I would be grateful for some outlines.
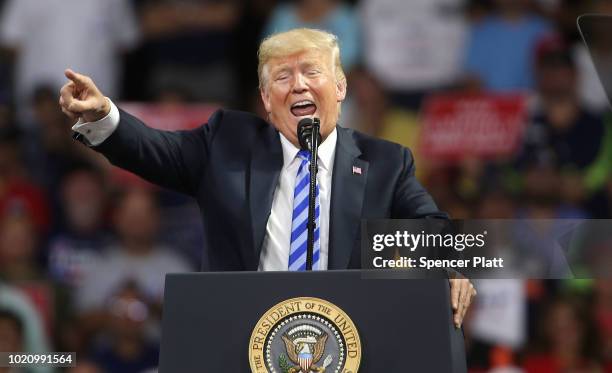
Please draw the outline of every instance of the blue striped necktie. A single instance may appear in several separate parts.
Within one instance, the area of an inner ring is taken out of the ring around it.
[[[297,174],[294,193],[292,223],[292,227],[288,268],[291,271],[304,271],[306,267],[307,237],[308,233],[307,226],[308,217],[309,189],[309,179],[310,152],[301,149],[297,155],[301,161]],[[320,247],[320,231],[319,233],[320,221],[319,217],[320,212],[319,185],[316,182],[315,214],[316,228],[314,232],[313,259],[313,270],[319,269]]]

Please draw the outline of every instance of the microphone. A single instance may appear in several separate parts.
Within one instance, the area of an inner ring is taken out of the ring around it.
[[[305,118],[300,120],[298,124],[297,129],[298,138],[301,149],[306,150],[313,151],[312,136],[314,130],[317,134],[316,139],[316,147],[320,144],[322,140],[319,130],[320,122],[319,118]]]

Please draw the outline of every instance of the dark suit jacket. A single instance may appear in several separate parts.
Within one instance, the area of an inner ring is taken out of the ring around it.
[[[167,132],[149,128],[136,118],[121,110],[119,126],[111,136],[94,149],[105,155],[113,164],[133,172],[154,183],[193,196],[198,202],[203,222],[205,243],[202,260],[202,271],[257,270],[267,222],[283,161],[282,148],[277,130],[265,121],[249,113],[220,109],[212,115],[207,124],[190,131]],[[381,218],[399,218],[446,217],[438,209],[430,196],[415,178],[413,158],[409,150],[396,144],[366,136],[358,132],[338,126],[337,144],[333,169],[330,214],[329,251],[328,269],[360,268],[360,219]],[[353,172],[353,166],[361,168],[361,175]]]

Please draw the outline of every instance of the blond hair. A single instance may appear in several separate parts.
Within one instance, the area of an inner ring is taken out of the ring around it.
[[[312,49],[330,53],[332,59],[337,82],[346,83],[346,78],[341,64],[340,55],[340,51],[337,38],[335,35],[328,32],[316,29],[302,28],[297,28],[289,31],[273,34],[264,39],[260,45],[258,52],[258,66],[259,88],[263,89],[267,82],[268,74],[266,66],[271,59],[288,56]]]

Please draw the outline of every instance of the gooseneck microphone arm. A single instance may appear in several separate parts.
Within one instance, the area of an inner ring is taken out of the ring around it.
[[[309,184],[309,201],[308,208],[307,235],[306,270],[312,270],[313,263],[314,243],[314,232],[316,228],[316,220],[315,216],[316,202],[316,176],[318,169],[318,146],[321,141],[320,128],[320,120],[317,118],[304,118],[298,124],[298,139],[303,150],[309,150],[311,158],[309,173],[310,177]]]

